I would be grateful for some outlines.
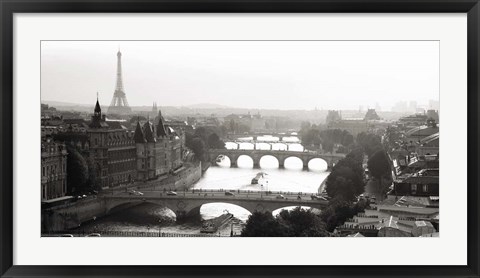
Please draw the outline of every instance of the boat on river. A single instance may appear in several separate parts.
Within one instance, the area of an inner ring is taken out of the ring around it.
[[[258,174],[252,179],[251,184],[259,184],[259,181],[264,178],[266,178],[264,177],[268,174],[264,172],[258,172],[260,173],[256,173]]]
[[[217,163],[221,163],[225,158],[225,156],[223,155],[219,155],[216,160]]]
[[[228,212],[223,214],[218,217],[212,219],[206,220],[202,223],[202,226],[200,230],[201,233],[214,233],[221,227],[234,217],[231,213]]]

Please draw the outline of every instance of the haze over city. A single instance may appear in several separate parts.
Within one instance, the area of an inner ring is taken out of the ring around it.
[[[109,105],[115,86],[117,54],[119,47],[122,52],[123,79],[127,98],[131,106],[142,106],[157,102],[159,106],[188,106],[202,104],[213,104],[226,107],[299,110],[324,109],[357,109],[361,106],[373,108],[378,104],[384,110],[389,110],[399,101],[415,100],[419,105],[427,105],[430,100],[438,100],[439,90],[439,45],[437,41],[390,41],[386,42],[356,41],[120,41],[43,41],[42,46],[42,82],[41,87],[42,101],[49,100],[79,104],[93,104],[98,91],[100,104]]]

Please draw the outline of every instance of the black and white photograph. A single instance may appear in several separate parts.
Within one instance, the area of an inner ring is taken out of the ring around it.
[[[41,164],[40,191],[42,237],[340,237],[440,237],[439,222],[440,42],[436,40],[223,40],[101,41],[44,40],[40,45]]]

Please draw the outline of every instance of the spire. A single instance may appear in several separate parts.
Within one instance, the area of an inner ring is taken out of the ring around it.
[[[148,119],[143,128],[144,129],[144,133],[146,141],[150,143],[156,142],[156,140],[154,136],[153,129],[153,128],[149,120]]]
[[[159,111],[158,118],[157,131],[156,129],[157,137],[163,137],[167,136],[167,133],[163,122],[163,118],[160,109]]]
[[[155,102],[153,102],[152,109],[153,116],[156,116],[154,115],[158,112],[157,107],[157,103]]]
[[[94,114],[101,114],[101,109],[99,104],[98,95],[98,91],[97,94],[97,99],[94,111]]]
[[[146,142],[143,131],[142,130],[139,122],[137,119],[137,124],[134,135],[134,139],[136,143],[144,143]]]
[[[97,94],[97,99],[96,104],[94,110],[94,114],[93,114],[91,122],[89,126],[92,128],[100,128],[101,126],[102,117],[101,110],[98,98],[98,91]]]

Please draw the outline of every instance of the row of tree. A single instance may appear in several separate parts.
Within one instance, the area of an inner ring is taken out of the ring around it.
[[[354,143],[354,137],[349,132],[345,130],[335,129],[321,129],[321,127],[316,125],[311,125],[307,122],[302,124],[302,128],[299,133],[303,145],[308,146],[314,145],[317,149],[321,146],[325,151],[329,152],[333,152],[335,145],[340,145],[342,150],[346,151],[349,150]]]
[[[292,210],[282,210],[275,218],[271,212],[254,212],[249,218],[241,234],[244,237],[322,237],[330,235],[325,228],[325,223],[321,220],[319,216],[310,211],[298,207]]]
[[[97,170],[93,159],[89,158],[85,158],[76,147],[68,143],[66,144],[67,150],[67,194],[82,194],[94,190],[99,190],[98,186],[96,183],[96,172]]]
[[[368,158],[367,166],[370,174],[370,176],[374,178],[373,182],[376,184],[376,189],[377,193],[383,196],[388,192],[392,181],[391,162],[385,148],[389,146],[392,139],[394,138],[389,138],[389,131],[387,128],[385,139],[383,145],[381,139],[379,135],[368,133],[362,133],[358,134],[357,139],[357,144],[361,146]]]

